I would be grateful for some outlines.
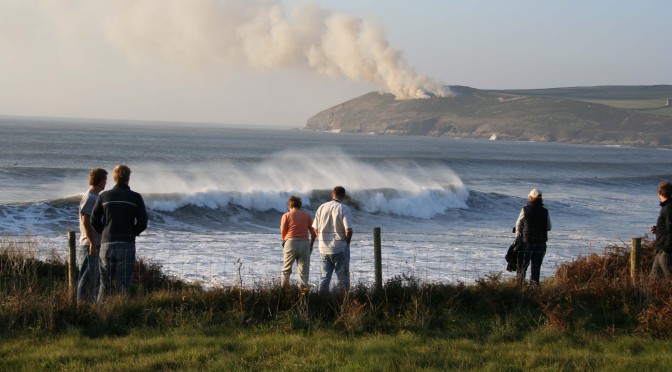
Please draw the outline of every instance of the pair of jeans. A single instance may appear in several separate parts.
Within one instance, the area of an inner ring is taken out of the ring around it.
[[[349,290],[350,286],[350,272],[349,268],[350,256],[350,246],[348,245],[342,251],[336,254],[321,254],[321,274],[320,293],[327,293],[329,290],[331,280],[333,272],[335,271],[340,289],[345,290]]]
[[[523,245],[518,253],[516,270],[517,274],[517,280],[518,284],[523,284],[525,280],[526,272],[529,265],[531,264],[531,268],[530,281],[535,284],[539,284],[540,274],[540,270],[546,251],[546,243],[530,244],[523,243]]]
[[[102,243],[100,251],[100,285],[98,301],[101,301],[104,297],[113,293],[118,294],[129,295],[134,271],[136,251],[135,243],[121,242],[115,242],[111,243]]]
[[[292,238],[285,241],[283,250],[284,258],[284,262],[282,270],[281,285],[282,287],[286,287],[289,283],[290,276],[292,272],[292,267],[295,260],[297,263],[297,269],[301,288],[308,288],[310,263],[310,251],[309,240]]]
[[[76,295],[77,301],[95,302],[98,294],[100,281],[99,264],[99,258],[98,254],[91,256],[89,254],[89,244],[84,245],[79,245],[77,251],[77,260],[79,271],[79,275],[77,285],[77,291]]]
[[[659,250],[655,253],[651,270],[649,275],[650,279],[656,279],[662,276],[666,279],[672,278],[672,254],[664,252]]]

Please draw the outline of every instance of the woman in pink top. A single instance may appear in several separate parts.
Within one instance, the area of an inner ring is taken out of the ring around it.
[[[300,285],[301,288],[308,288],[310,257],[316,237],[316,233],[312,226],[312,220],[309,214],[301,210],[302,202],[300,196],[291,196],[288,201],[288,207],[289,211],[282,216],[280,227],[284,250],[284,264],[282,269],[281,286],[285,287],[289,284],[289,280],[292,270],[293,263],[296,259]]]

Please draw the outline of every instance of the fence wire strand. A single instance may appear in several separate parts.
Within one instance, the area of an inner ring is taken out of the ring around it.
[[[144,261],[159,265],[167,275],[208,286],[228,286],[241,284],[251,286],[262,283],[278,283],[283,261],[283,250],[278,233],[242,233],[202,234],[189,233],[148,234],[137,238],[137,256]],[[477,236],[466,234],[434,233],[382,232],[382,268],[384,281],[394,277],[411,277],[424,282],[449,283],[469,283],[489,275],[514,276],[505,270],[506,264],[504,256],[513,239],[513,234],[493,234]],[[0,254],[17,254],[49,261],[68,262],[68,248],[67,235],[57,236],[33,236],[5,234],[0,237]],[[627,245],[622,240],[616,242],[603,239],[587,241],[573,238],[569,235],[557,234],[549,238],[547,253],[542,266],[542,278],[552,276],[558,265],[578,257],[601,252],[609,245]],[[373,235],[360,234],[352,240],[350,268],[352,283],[372,284],[375,276],[374,262]],[[318,285],[320,280],[320,256],[316,240],[314,252],[311,256],[309,282],[313,285]],[[296,265],[291,276],[293,284],[297,281]]]

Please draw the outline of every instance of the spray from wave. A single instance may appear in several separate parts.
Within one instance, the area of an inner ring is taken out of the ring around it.
[[[323,8],[317,2],[309,1],[288,5],[279,0],[138,0],[57,2],[44,0],[26,0],[43,10],[45,16],[71,36],[78,33],[100,33],[104,39],[131,60],[137,62],[159,62],[166,61],[196,69],[207,66],[231,70],[246,68],[268,71],[307,69],[321,75],[341,77],[379,85],[400,99],[422,98],[451,95],[447,88],[416,72],[403,58],[400,51],[390,46],[381,28],[376,24],[352,15]]]
[[[329,191],[336,185],[343,185],[356,208],[365,212],[391,214],[427,219],[451,209],[467,208],[468,191],[454,172],[444,165],[421,166],[413,162],[387,161],[373,165],[352,158],[336,149],[309,149],[302,151],[285,151],[259,163],[241,167],[241,163],[228,162],[190,166],[186,169],[170,169],[162,165],[139,165],[134,173],[133,188],[148,196],[147,205],[154,211],[173,212],[187,206],[227,210],[233,206],[255,211],[285,211],[288,195],[301,195],[306,207],[314,209],[318,203],[329,196]]]

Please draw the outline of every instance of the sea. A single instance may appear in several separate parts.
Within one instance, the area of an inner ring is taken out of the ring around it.
[[[602,253],[608,245],[630,246],[632,237],[645,237],[659,212],[657,183],[672,179],[671,152],[665,149],[505,141],[471,139],[336,133],[272,127],[105,120],[0,117],[0,238],[6,243],[27,241],[36,255],[66,258],[68,231],[78,231],[78,203],[88,186],[88,171],[97,166],[110,171],[108,188],[113,186],[111,170],[122,162],[132,168],[130,187],[143,195],[150,215],[149,227],[137,240],[138,257],[161,266],[165,273],[206,286],[277,283],[283,261],[279,225],[289,195],[301,195],[306,211],[312,215],[320,204],[330,199],[330,190],[338,184],[346,188],[346,203],[353,209],[354,227],[351,257],[352,281],[368,285],[374,280],[374,228],[381,230],[383,280],[411,278],[426,282],[469,283],[488,277],[513,278],[513,274],[506,271],[505,252],[515,237],[511,230],[531,188],[540,188],[553,225],[542,269],[542,279],[552,277],[559,266],[581,256]],[[310,283],[319,284],[319,252],[312,253]]]

